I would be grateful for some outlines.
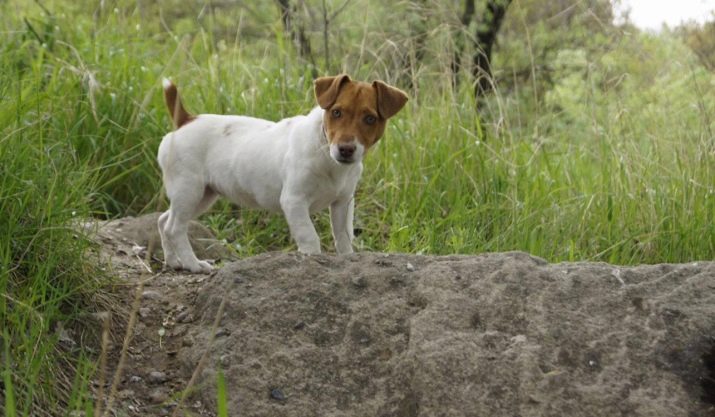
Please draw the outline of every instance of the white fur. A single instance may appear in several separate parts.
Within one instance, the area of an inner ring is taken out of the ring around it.
[[[220,194],[238,205],[283,212],[299,251],[310,254],[320,253],[320,241],[309,215],[329,207],[336,250],[340,254],[352,252],[353,224],[353,195],[362,171],[363,146],[357,146],[352,164],[338,163],[325,136],[323,125],[323,109],[316,107],[308,115],[292,117],[275,122],[243,116],[201,115],[179,129],[164,136],[158,151],[158,160],[163,173],[164,184],[171,203],[169,210],[160,216],[158,224],[167,265],[196,272],[208,272],[212,269],[208,262],[197,259],[190,245],[187,234],[188,222],[210,208]]]

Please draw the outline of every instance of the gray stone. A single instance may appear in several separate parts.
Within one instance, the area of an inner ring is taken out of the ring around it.
[[[137,217],[129,217],[108,222],[105,227],[120,236],[124,237],[127,242],[131,242],[135,246],[149,248],[153,249],[153,254],[161,253],[162,249],[159,235],[157,222],[161,213],[151,213]],[[196,221],[189,222],[189,238],[192,246],[197,256],[201,259],[234,259],[232,252],[227,249],[225,244],[216,239],[211,231],[206,227]]]
[[[154,301],[158,301],[162,299],[163,298],[162,294],[157,291],[153,290],[144,290],[142,293],[142,299]]]
[[[166,402],[169,398],[167,393],[162,389],[156,389],[149,394],[149,398],[152,403],[156,404],[160,404]]]
[[[167,375],[163,372],[159,371],[152,371],[148,374],[147,379],[148,383],[156,384],[160,384],[166,382],[168,379]]]
[[[705,390],[715,358],[715,263],[618,267],[618,277],[613,277],[614,266],[598,263],[549,263],[524,253],[515,252],[465,256],[428,256],[362,253],[345,256],[318,255],[307,257],[292,253],[270,253],[227,264],[200,289],[194,310],[197,320],[185,336],[201,349],[183,349],[176,355],[186,369],[193,369],[207,349],[210,355],[202,375],[205,388],[196,394],[207,404],[216,403],[215,376],[220,368],[231,391],[228,407],[248,417],[325,415],[348,416],[537,416],[608,417],[617,415],[667,417],[709,416],[715,413],[713,393]],[[226,303],[217,339],[211,333],[218,306],[225,297]],[[286,405],[269,395],[271,388],[291,389]],[[355,291],[352,279],[357,276],[369,277],[370,285]],[[221,360],[226,351],[233,352],[229,366]],[[247,285],[226,285],[240,276]],[[404,271],[409,263],[415,271]]]
[[[176,322],[179,323],[186,323],[190,322],[194,320],[193,316],[188,309],[177,314],[176,318]]]

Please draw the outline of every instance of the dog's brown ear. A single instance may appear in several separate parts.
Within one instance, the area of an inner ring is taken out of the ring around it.
[[[340,88],[347,82],[352,81],[348,75],[341,75],[330,77],[319,77],[314,82],[314,90],[316,99],[321,108],[327,109],[333,105],[337,99]]]
[[[372,84],[377,92],[377,101],[378,113],[383,119],[387,119],[393,116],[402,109],[408,100],[407,94],[403,91],[397,88],[391,86],[381,81],[374,81]]]

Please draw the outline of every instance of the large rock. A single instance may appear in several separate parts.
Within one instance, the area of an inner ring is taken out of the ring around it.
[[[98,227],[98,234],[102,237],[139,246],[145,248],[151,246],[156,254],[160,254],[163,259],[163,253],[158,228],[158,219],[161,213],[156,212],[136,217],[129,217],[103,222],[89,222],[87,228]],[[196,221],[190,221],[189,226],[189,239],[198,259],[210,259],[214,260],[235,258],[226,248],[225,244],[217,240],[209,229]]]
[[[715,334],[715,262],[629,267],[587,263],[550,264],[523,253],[438,257],[362,253],[343,257],[272,253],[228,264],[202,290],[196,303],[202,324],[189,331],[195,347],[178,352],[183,365],[193,370],[206,348],[210,357],[202,375],[205,389],[198,391],[204,403],[216,403],[215,375],[220,368],[226,377],[230,416],[668,416],[714,416],[715,382],[713,378]],[[227,300],[218,333],[210,328],[223,297]]]

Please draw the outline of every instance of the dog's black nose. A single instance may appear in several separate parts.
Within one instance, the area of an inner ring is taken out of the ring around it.
[[[356,150],[356,146],[354,145],[339,145],[338,149],[339,153],[342,158],[351,158]]]

